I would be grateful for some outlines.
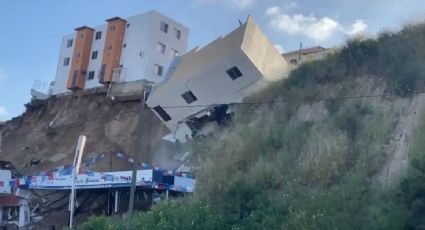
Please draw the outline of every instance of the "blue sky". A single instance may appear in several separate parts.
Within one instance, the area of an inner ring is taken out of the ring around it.
[[[95,26],[104,23],[105,19],[115,16],[125,17],[151,10],[156,10],[190,27],[189,48],[206,44],[221,35],[225,35],[238,25],[238,19],[244,20],[251,14],[269,38],[281,49],[287,51],[297,49],[301,41],[306,46],[321,45],[327,47],[339,45],[351,34],[361,32],[372,36],[383,29],[398,29],[401,25],[414,21],[425,20],[425,5],[423,0],[284,0],[114,0],[0,0],[0,20],[2,28],[0,35],[0,120],[6,120],[19,115],[24,111],[24,104],[30,100],[30,91],[35,80],[52,81],[55,75],[59,52],[60,43],[63,35],[68,34],[75,28],[82,25]]]

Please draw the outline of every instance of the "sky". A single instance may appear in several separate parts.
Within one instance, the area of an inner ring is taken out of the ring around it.
[[[187,26],[190,30],[188,45],[190,49],[197,46],[204,46],[219,36],[224,35],[236,28],[239,24],[238,20],[245,21],[250,14],[269,38],[281,52],[296,50],[302,41],[304,47],[319,45],[329,47],[342,45],[346,39],[354,34],[361,33],[371,37],[383,30],[396,30],[407,23],[425,20],[425,0],[71,0],[0,0],[0,121],[7,120],[20,115],[25,109],[24,104],[30,102],[30,90],[36,81],[54,81],[59,55],[59,48],[63,36],[73,32],[73,29],[83,25],[94,27],[105,23],[105,19],[117,16],[124,18],[151,10],[155,10]]]

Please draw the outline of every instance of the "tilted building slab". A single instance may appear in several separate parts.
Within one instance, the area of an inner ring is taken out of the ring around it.
[[[162,82],[155,87],[146,102],[171,131],[172,138],[179,139],[185,141],[186,136],[191,136],[194,128],[191,121],[210,115],[218,106],[241,102],[243,98],[264,86],[266,81],[272,81],[286,76],[288,71],[287,63],[275,47],[263,33],[251,17],[248,17],[247,22],[224,37],[219,38],[201,49],[195,48],[180,58],[170,68],[168,79]]]

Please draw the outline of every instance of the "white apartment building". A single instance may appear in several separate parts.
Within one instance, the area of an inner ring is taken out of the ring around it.
[[[124,19],[117,17],[107,19],[105,24],[91,28],[86,26],[76,28],[75,32],[63,37],[55,80],[52,84],[52,95],[58,95],[80,89],[89,89],[105,85],[113,81],[127,82],[143,79],[155,83],[161,82],[164,78],[174,57],[186,53],[188,35],[189,31],[187,27],[155,11],[151,11]]]
[[[166,139],[185,141],[187,137],[191,137],[192,133],[203,120],[215,120],[207,117],[217,117],[226,112],[227,104],[241,102],[243,98],[264,86],[266,81],[272,81],[286,76],[288,71],[288,64],[275,47],[262,32],[250,16],[246,23],[242,25],[224,37],[219,38],[201,49],[195,48],[181,57],[179,62],[173,67],[174,72],[170,72],[169,79],[155,86],[148,99],[147,103],[170,130],[171,134],[166,137]]]

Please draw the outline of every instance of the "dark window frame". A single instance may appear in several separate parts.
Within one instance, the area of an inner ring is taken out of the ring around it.
[[[166,121],[166,122],[171,120],[171,118],[169,114],[159,105],[157,106],[156,106],[153,108],[156,113],[165,121]]]
[[[63,62],[63,66],[68,66],[70,62],[70,57],[65,57]]]
[[[161,21],[160,27],[160,31],[165,32],[163,33],[168,33],[169,25],[168,23]]]
[[[176,28],[174,28],[175,36],[179,41],[181,38],[181,30],[180,30]]]
[[[198,98],[194,95],[192,91],[188,90],[190,91],[186,91],[185,93],[181,94],[182,98],[186,101],[187,104],[190,104],[198,100]]]
[[[87,76],[87,80],[93,80],[95,77],[95,71],[89,71]]]
[[[65,47],[69,48],[73,46],[73,40],[75,39],[68,39],[67,42],[67,46]]]
[[[100,40],[102,37],[102,31],[97,31],[95,35],[95,40]]]
[[[232,67],[227,70],[226,71],[227,75],[233,80],[235,80],[243,76],[242,72],[241,72],[237,66],[234,66]]]
[[[166,45],[160,42],[158,42],[157,45],[157,51],[162,54],[165,54],[166,49]],[[161,49],[162,50],[158,50],[159,46]]]
[[[97,51],[93,51],[91,57],[92,60],[96,60],[98,56],[98,51],[96,50]]]
[[[164,67],[158,64],[154,64],[154,71],[153,71],[155,75],[160,76],[162,76],[164,68]],[[157,73],[155,70],[157,66],[158,70]]]

